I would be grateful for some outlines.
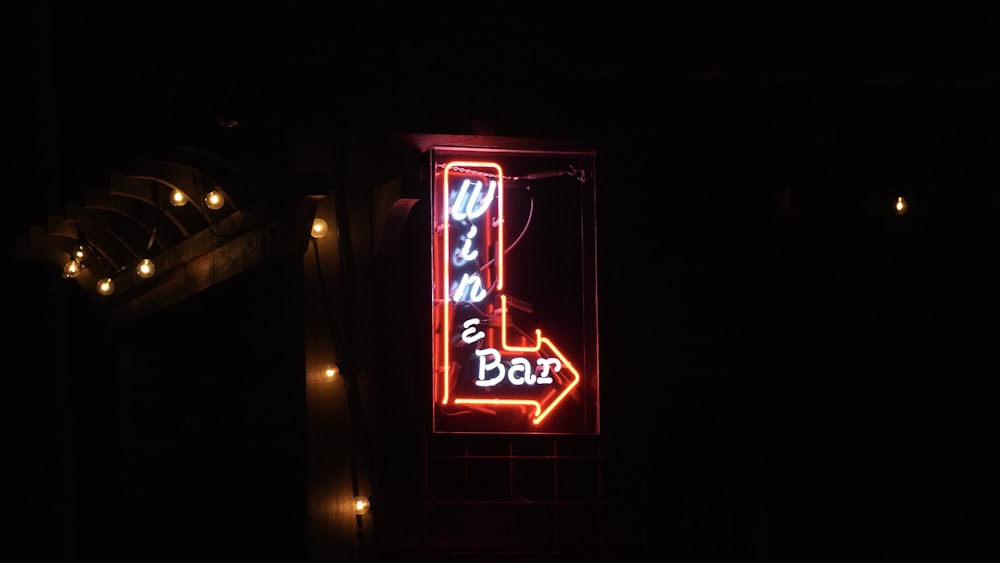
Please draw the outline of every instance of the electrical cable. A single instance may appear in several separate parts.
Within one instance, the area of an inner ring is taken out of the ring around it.
[[[311,239],[312,243],[318,278],[324,308],[333,342],[335,356],[341,367],[340,372],[346,395],[351,426],[350,464],[351,472],[352,494],[356,496],[360,495],[359,465],[363,465],[367,474],[368,486],[374,489],[373,469],[361,393],[357,385],[354,359],[343,337],[347,334],[344,318],[347,312],[339,316],[335,314],[321,263],[317,239]],[[341,289],[345,303],[350,302],[352,287],[352,265],[349,236],[341,228],[347,221],[344,201],[337,201],[337,239],[339,243],[338,249],[341,257]],[[362,514],[356,514],[356,520],[360,561],[366,561],[366,548]],[[370,501],[375,498],[374,490],[369,496]]]

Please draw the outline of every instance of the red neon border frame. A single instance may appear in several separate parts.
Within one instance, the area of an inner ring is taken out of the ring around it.
[[[581,381],[582,377],[575,367],[548,338],[542,336],[542,329],[535,329],[536,341],[535,346],[514,346],[507,343],[507,296],[501,293],[501,347],[507,352],[538,352],[544,344],[556,354],[563,366],[572,372],[573,378],[543,410],[541,400],[492,398],[486,399],[460,397],[450,398],[450,340],[451,336],[450,315],[446,313],[450,302],[449,266],[445,264],[441,269],[441,304],[445,309],[442,316],[443,329],[442,334],[442,379],[441,404],[488,404],[498,406],[533,406],[535,411],[532,423],[538,425],[548,416]],[[440,197],[442,217],[450,218],[449,175],[452,169],[457,167],[476,168],[494,168],[497,174],[497,215],[500,219],[497,228],[498,248],[504,249],[504,207],[503,170],[501,164],[490,161],[452,161],[445,165]],[[450,237],[450,219],[443,220],[442,257],[447,263]],[[504,270],[504,251],[496,252],[497,276],[497,290],[503,290]]]

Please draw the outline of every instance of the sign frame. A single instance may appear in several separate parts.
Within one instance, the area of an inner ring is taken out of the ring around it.
[[[599,370],[598,357],[595,152],[587,151],[520,150],[472,147],[434,146],[428,152],[430,163],[431,238],[432,432],[450,434],[572,434],[593,435],[600,434]]]

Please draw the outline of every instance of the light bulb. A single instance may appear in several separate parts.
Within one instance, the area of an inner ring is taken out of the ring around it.
[[[332,378],[336,376],[339,372],[338,368],[332,365],[327,367],[324,371],[324,375],[328,378]]]
[[[155,266],[153,262],[149,259],[144,259],[140,261],[137,267],[137,274],[142,278],[149,278],[153,276],[155,272]]]
[[[908,203],[903,196],[898,196],[894,205],[895,212],[898,216],[906,213],[908,209]]]
[[[75,278],[79,274],[83,267],[75,258],[71,258],[64,266],[62,274],[64,278]]]
[[[73,255],[76,260],[81,263],[81,264],[85,262],[89,255],[89,254],[85,246],[80,245],[74,250]]]
[[[217,190],[213,190],[205,195],[205,203],[208,208],[213,210],[217,210],[223,207],[225,202],[223,194]]]
[[[360,495],[354,497],[354,509],[356,513],[360,515],[367,513],[370,507],[370,503],[367,497]]]
[[[321,239],[325,237],[328,231],[328,225],[326,221],[320,218],[315,218],[313,222],[311,232],[311,236],[316,239]]]
[[[173,206],[177,207],[184,206],[187,202],[187,198],[184,193],[176,189],[171,192],[170,197],[170,202]]]
[[[115,285],[113,281],[109,276],[98,281],[97,288],[98,293],[105,296],[110,295],[114,292]]]

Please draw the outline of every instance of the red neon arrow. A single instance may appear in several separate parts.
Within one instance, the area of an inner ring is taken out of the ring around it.
[[[449,276],[451,254],[450,235],[452,207],[449,178],[453,170],[461,174],[470,174],[469,169],[491,169],[496,172],[482,175],[496,177],[496,228],[497,248],[504,249],[504,196],[502,167],[493,162],[457,161],[445,165],[443,184],[440,200],[443,206],[439,210],[444,218],[439,268],[442,278],[440,299],[446,310],[441,320],[443,325],[441,347],[444,359],[442,368],[441,403],[459,405],[528,408],[531,412],[531,422],[537,426],[555,410],[580,382],[581,376],[575,367],[551,340],[543,336],[541,329],[535,329],[535,342],[529,345],[518,345],[509,341],[507,295],[500,293],[500,347],[506,355],[510,353],[535,355],[540,369],[552,378],[550,384],[530,386],[530,392],[525,392],[525,387],[490,387],[490,396],[472,395],[463,385],[455,397],[450,396],[458,371],[451,366],[450,354],[452,331],[451,307],[453,298]],[[495,291],[503,290],[504,268],[503,251],[499,250],[495,256],[496,274]],[[462,200],[463,204],[471,208],[467,200]],[[489,243],[489,233],[483,237]]]
[[[557,387],[548,389],[546,394],[537,400],[531,399],[458,397],[454,399],[455,404],[506,406],[525,406],[534,407],[533,424],[540,424],[564,399],[579,383],[581,377],[574,366],[548,338],[542,336],[541,329],[535,329],[536,341],[535,346],[514,346],[507,343],[507,295],[501,295],[502,348],[506,351],[513,352],[530,352],[537,353],[545,349],[549,351],[557,357],[560,363],[560,370],[567,369],[572,375],[569,380],[562,378],[553,378],[564,385],[561,390]]]

